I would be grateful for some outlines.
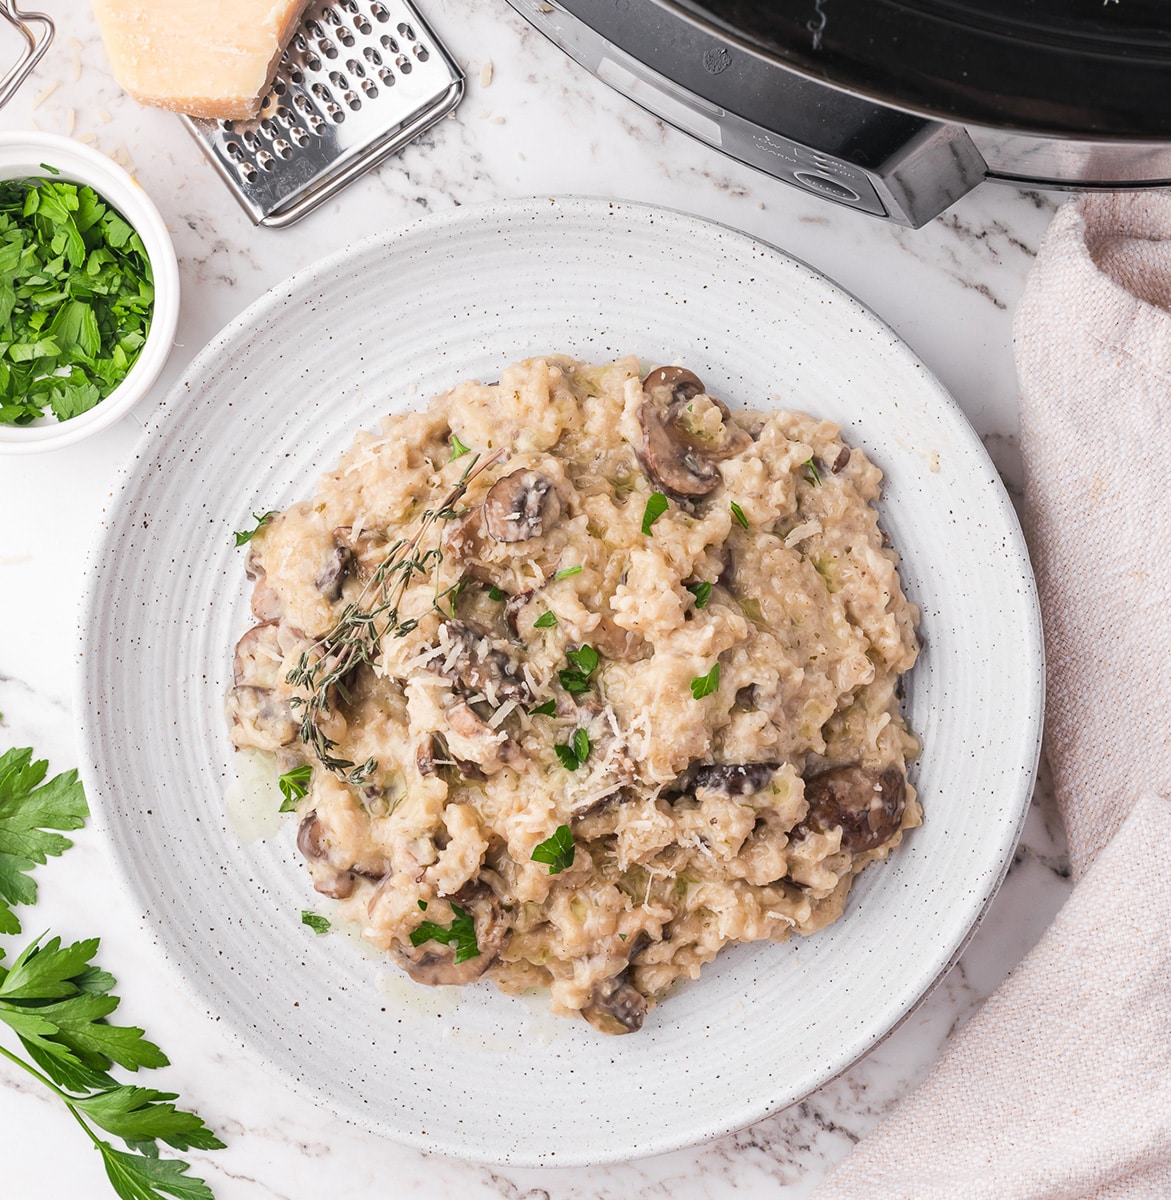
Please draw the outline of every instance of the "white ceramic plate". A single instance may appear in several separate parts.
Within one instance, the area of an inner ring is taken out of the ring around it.
[[[198,356],[150,429],[110,508],[90,572],[81,657],[86,783],[98,820],[163,952],[236,1039],[292,1085],[357,1124],[424,1149],[487,1162],[589,1164],[673,1149],[740,1128],[799,1099],[859,1058],[908,1012],[957,955],[1006,871],[1031,793],[1041,728],[1042,648],[1033,582],[1019,527],[995,471],[961,412],[904,344],[859,303],[807,267],[736,232],[664,210],[606,201],[539,199],[454,211],[352,249],[304,271],[264,296]],[[250,623],[242,557],[230,537],[256,514],[304,498],[357,432],[387,410],[415,406],[464,377],[495,378],[505,363],[552,350],[599,362],[631,351],[652,362],[682,361],[731,404],[765,406],[770,398],[833,418],[888,474],[883,519],[903,557],[905,589],[922,607],[926,648],[911,680],[908,715],[926,748],[914,771],[927,816],[888,863],[865,871],[840,922],[813,938],[734,949],[652,1014],[639,1035],[605,1039],[585,1023],[552,1019],[538,1001],[505,997],[486,985],[456,993],[420,990],[345,935],[315,936],[300,923],[301,909],[320,906],[294,847],[291,821],[265,840],[242,842],[225,811],[224,794],[235,773],[222,715],[233,644]]]

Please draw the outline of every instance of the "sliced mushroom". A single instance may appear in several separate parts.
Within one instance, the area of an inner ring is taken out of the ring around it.
[[[341,597],[343,584],[352,567],[354,556],[352,551],[344,545],[338,545],[330,554],[322,570],[313,583],[327,601],[335,602]]]
[[[877,848],[892,838],[900,828],[905,807],[906,785],[902,772],[894,766],[878,771],[852,765],[824,772],[805,781],[805,797],[810,807],[804,823],[824,833],[840,825],[842,832],[841,848],[851,853],[858,853]]]
[[[700,788],[720,791],[728,795],[750,795],[758,792],[768,785],[778,768],[778,763],[720,764],[692,763],[676,783],[676,791],[691,793]]]
[[[514,638],[519,638],[518,620],[520,612],[532,598],[536,590],[529,588],[509,597],[504,607],[503,614],[505,622]]]
[[[381,880],[387,873],[390,865],[380,858],[341,867],[331,855],[327,829],[315,810],[311,810],[302,820],[298,828],[296,843],[299,850],[310,864],[316,892],[337,899],[345,899],[352,895],[358,876],[373,880]]]
[[[488,492],[483,505],[484,521],[489,535],[499,542],[514,543],[541,536],[556,522],[561,513],[562,505],[554,483],[548,476],[532,469],[521,469],[499,479]]]
[[[593,988],[589,1002],[582,1010],[582,1016],[600,1031],[608,1034],[619,1035],[641,1030],[647,1011],[647,1000],[628,979],[628,970],[614,977],[600,982]]]
[[[851,451],[849,447],[843,445],[830,468],[832,474],[839,474],[849,463],[851,456]]]
[[[724,419],[721,440],[700,438],[688,429],[683,419],[688,406],[698,394],[706,394],[699,379],[691,372],[679,367],[661,367],[649,373],[643,383],[644,399],[638,410],[638,418],[644,439],[637,455],[648,476],[666,492],[678,498],[698,498],[710,494],[722,479],[715,464],[744,450],[751,442],[751,435],[731,421],[728,408],[715,397],[707,397],[720,411]]]
[[[446,709],[445,714],[450,732],[447,741],[452,757],[465,777],[482,779],[497,772],[504,766],[516,762],[524,753],[502,730],[493,729],[475,713],[466,701],[458,700]]]
[[[628,787],[620,787],[607,794],[594,800],[588,800],[571,811],[570,816],[572,822],[578,822],[597,816],[622,804],[629,802],[635,798],[634,792]]]
[[[469,984],[480,978],[498,957],[508,932],[508,925],[495,894],[482,882],[465,885],[451,901],[472,914],[476,933],[477,955],[461,963],[455,963],[455,951],[449,947],[440,948],[436,942],[425,942],[417,947],[398,947],[394,953],[397,961],[412,979],[427,986]]]
[[[353,572],[360,581],[364,583],[370,579],[384,555],[388,542],[384,534],[371,530],[363,530],[355,539],[352,526],[342,526],[334,529],[332,535],[339,548],[350,552],[351,560],[347,569]]]
[[[505,650],[494,644],[487,632],[462,621],[448,620],[440,626],[438,653],[429,663],[430,669],[460,684],[471,694],[484,693],[493,704],[509,699],[531,700],[531,692],[516,660]]]
[[[262,623],[279,619],[283,610],[281,599],[273,587],[267,582],[265,568],[261,565],[256,547],[250,548],[244,571],[248,579],[254,581],[254,586],[251,601],[251,609],[255,617]]]
[[[295,740],[300,726],[285,697],[276,691],[281,681],[285,656],[281,646],[282,628],[278,621],[266,621],[247,631],[237,643],[233,668],[234,685],[228,694],[227,707],[233,722],[231,735],[234,745],[274,750]]]

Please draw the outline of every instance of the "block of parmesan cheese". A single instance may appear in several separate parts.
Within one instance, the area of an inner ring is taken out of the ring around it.
[[[256,116],[281,55],[298,22],[308,0],[93,0],[93,9],[118,83],[139,102],[202,117],[225,119],[244,119]]]

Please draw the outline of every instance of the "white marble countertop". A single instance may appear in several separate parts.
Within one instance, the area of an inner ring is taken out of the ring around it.
[[[453,206],[529,194],[603,195],[663,204],[735,226],[787,250],[836,279],[885,318],[959,399],[1012,490],[1019,488],[1010,316],[1042,233],[1056,206],[1055,198],[987,184],[922,230],[908,231],[812,198],[738,164],[665,126],[572,64],[499,0],[421,0],[421,7],[468,74],[468,93],[459,110],[406,150],[287,232],[252,228],[174,116],[135,105],[114,84],[88,6],[81,0],[45,0],[58,28],[56,41],[32,78],[0,115],[0,131],[38,128],[84,139],[130,168],[158,205],[175,239],[184,289],[177,343],[157,395],[222,325],[293,270],[365,236]],[[121,1018],[142,1024],[174,1061],[153,1083],[179,1092],[229,1143],[226,1151],[188,1156],[221,1200],[304,1199],[341,1190],[357,1200],[390,1194],[429,1200],[561,1200],[804,1196],[931,1066],[951,1036],[1037,939],[1068,892],[1062,838],[1053,806],[1039,793],[1008,881],[958,964],[921,1007],[868,1057],[803,1102],[743,1132],[701,1147],[618,1166],[571,1170],[489,1168],[427,1156],[356,1130],[287,1091],[246,1060],[160,968],[96,835],[83,830],[73,851],[38,871],[42,899],[22,917],[28,935],[49,927],[68,939],[101,935],[101,961],[120,978]],[[0,746],[32,745],[56,773],[76,764],[73,639],[85,557],[118,468],[140,432],[133,417],[79,446],[32,457],[0,459]],[[8,1064],[0,1063],[5,1195],[101,1197],[110,1194],[98,1159],[60,1105]]]

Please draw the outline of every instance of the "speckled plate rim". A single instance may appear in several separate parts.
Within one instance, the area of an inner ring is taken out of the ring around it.
[[[600,221],[624,212],[641,218],[656,214],[670,221],[723,231],[730,237],[766,249],[807,274],[872,328],[881,328],[919,370],[922,384],[950,431],[986,466],[989,505],[1008,560],[1028,593],[1020,633],[1032,666],[1035,685],[1023,703],[1020,743],[1013,761],[1018,774],[1014,818],[999,825],[997,841],[989,847],[994,866],[982,876],[966,929],[928,979],[881,1029],[871,1029],[862,1040],[848,1039],[852,1048],[812,1085],[821,1086],[853,1065],[912,1013],[954,963],[977,930],[1009,868],[1022,829],[1039,757],[1044,679],[1040,617],[1027,549],[1011,504],[978,437],[957,404],[889,327],[852,295],[793,256],[725,226],[669,210],[621,201],[566,197],[541,197],[465,208],[454,213],[429,216],[408,227],[347,248],[300,271],[267,292],[221,330],[191,362],[184,379],[199,378],[261,318],[276,311],[299,288],[341,268],[365,253],[444,228],[458,233],[464,222],[540,216],[551,205],[565,212],[594,210]],[[730,1133],[765,1117],[808,1094],[810,1087],[797,1095],[758,1094],[725,1119],[689,1128],[684,1121],[667,1134],[638,1135],[625,1145],[609,1144],[551,1159],[539,1149],[501,1151],[439,1142],[401,1130],[390,1130],[364,1112],[325,1102],[342,1119],[430,1152],[476,1161],[514,1165],[592,1165],[674,1150]],[[86,667],[83,635],[95,620],[101,596],[102,570],[116,536],[118,513],[170,415],[189,398],[186,382],[180,381],[149,416],[141,439],[120,473],[89,562],[79,628],[78,677],[84,778],[93,804],[95,823],[114,852],[113,810],[96,773],[96,731],[90,719],[91,691],[97,683]],[[243,1027],[232,1021],[225,1026],[239,1047],[289,1088],[320,1104],[324,1100],[308,1081],[265,1058]],[[120,879],[157,941],[165,938],[167,921],[149,914],[151,893],[137,880],[130,865],[113,852]],[[163,943],[163,957],[190,995],[216,1015],[215,1001],[184,968],[182,957]]]

